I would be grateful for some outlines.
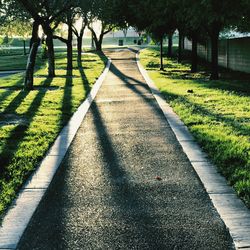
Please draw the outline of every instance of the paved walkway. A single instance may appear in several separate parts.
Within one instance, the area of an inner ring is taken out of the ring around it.
[[[223,223],[215,210],[195,173],[172,132],[161,111],[139,72],[135,60],[135,54],[127,50],[110,50],[106,53],[112,58],[113,64],[110,71],[76,137],[65,159],[62,167],[26,232],[19,247],[21,249],[172,249],[231,249],[232,241]]]

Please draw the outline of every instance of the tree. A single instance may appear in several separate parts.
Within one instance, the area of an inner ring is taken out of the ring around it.
[[[23,42],[23,54],[25,55],[27,54],[26,49],[26,41],[31,35],[32,27],[32,23],[30,19],[26,19],[22,18],[23,19],[17,19],[7,23],[6,26],[6,34],[11,37],[16,36],[22,37],[21,38]]]
[[[73,24],[76,12],[75,14],[75,12],[73,7],[71,7],[65,14],[64,18],[60,19],[67,25],[68,31],[67,38],[63,38],[62,36],[54,35],[53,36],[54,39],[58,39],[67,45],[67,74],[68,76],[72,76],[73,64],[73,47],[72,43],[73,39]]]
[[[234,28],[241,32],[249,32],[250,30],[250,2],[247,0],[241,0],[242,10],[242,12],[239,20],[236,24]]]
[[[83,37],[86,26],[87,28],[88,23],[87,16],[87,12],[85,12],[84,8],[79,7],[76,11],[77,11],[77,18],[81,20],[81,24],[79,29],[77,29],[76,25],[74,25],[72,26],[74,35],[77,37],[77,44],[78,58],[78,62],[81,62],[82,60],[82,49]]]
[[[46,42],[48,49],[48,73],[49,77],[55,77],[55,59],[54,54],[53,37],[53,33],[58,24],[57,20],[64,12],[70,8],[72,4],[70,0],[55,0],[51,1],[47,0],[42,1],[36,0],[17,0],[32,17],[36,23],[42,26],[43,30],[46,35]]]
[[[219,0],[221,1],[209,0],[203,1],[195,0],[193,6],[197,11],[193,18],[198,20],[206,29],[210,38],[212,51],[211,75],[210,80],[219,80],[218,59],[218,49],[219,35],[222,30],[226,27],[236,24],[241,17],[242,13],[242,0],[237,1],[233,0]]]
[[[24,84],[24,89],[28,90],[32,90],[33,88],[33,76],[37,52],[40,41],[38,35],[39,23],[35,20],[32,25],[30,25],[31,17],[31,16],[20,4],[20,2],[13,0],[12,0],[1,1],[5,3],[5,11],[6,15],[5,22],[10,27],[8,28],[12,27],[12,33],[14,29],[15,30],[17,31],[14,32],[21,32],[17,29],[20,28],[19,23],[29,23],[29,27],[33,26],[32,27],[32,37],[31,41],[33,41],[27,63],[25,79]],[[28,27],[22,27],[25,33],[28,32],[26,28]]]
[[[191,58],[192,62],[191,67],[191,72],[197,72],[198,68],[198,54],[197,56],[198,41],[205,41],[207,38],[206,32],[200,20],[199,14],[200,12],[199,8],[200,8],[199,2],[195,0],[179,0],[175,3],[177,3],[176,15],[177,21],[177,25],[179,32],[179,38],[178,61],[181,62],[182,58],[182,52],[183,42],[184,36],[188,37],[192,42],[192,54]]]
[[[155,1],[144,1],[140,0],[134,1],[131,0],[128,5],[129,9],[127,18],[130,25],[136,26],[138,30],[145,30],[152,35],[154,39],[160,43],[160,70],[164,70],[163,57],[163,45],[164,38],[167,34],[169,39],[168,53],[168,57],[172,55],[172,37],[174,32],[176,28],[176,22],[174,14],[172,1],[165,1],[161,0]]]
[[[5,0],[0,0],[0,26],[1,26],[5,23],[7,18],[8,18],[9,14],[8,16],[9,12],[8,14],[9,6],[9,2]]]
[[[88,3],[89,9],[90,11],[88,17],[88,27],[91,32],[92,32],[97,52],[98,51],[102,51],[102,44],[104,36],[105,35],[111,31],[116,27],[120,27],[124,25],[124,19],[122,13],[121,5],[121,1],[115,0],[117,1],[111,0],[89,0]],[[93,28],[94,27],[90,24],[97,21],[101,22],[100,23],[100,33],[98,36],[98,32]]]

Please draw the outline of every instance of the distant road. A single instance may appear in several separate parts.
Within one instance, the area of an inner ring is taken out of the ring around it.
[[[9,76],[15,74],[24,72],[24,70],[17,70],[15,71],[0,71],[0,78]]]

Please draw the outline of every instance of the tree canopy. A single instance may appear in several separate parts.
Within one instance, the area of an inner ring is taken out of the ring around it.
[[[164,38],[168,36],[169,44],[169,50],[168,55],[171,56],[172,35],[175,30],[179,30],[179,46],[178,57],[181,62],[182,55],[182,49],[185,36],[192,40],[193,44],[192,57],[192,70],[197,71],[197,42],[209,39],[212,47],[212,56],[211,79],[218,79],[218,42],[220,32],[227,28],[235,28],[241,31],[249,31],[250,17],[250,4],[248,0],[219,0],[157,0],[153,1],[149,0],[75,0],[77,1],[66,0],[0,0],[0,29],[7,27],[14,32],[19,32],[24,37],[28,34],[32,34],[31,43],[31,49],[33,44],[39,45],[38,28],[41,26],[45,35],[48,54],[48,74],[51,78],[55,76],[55,65],[53,39],[56,35],[56,29],[61,22],[68,26],[68,36],[60,39],[67,44],[69,63],[69,69],[72,64],[70,51],[72,46],[72,38],[73,34],[77,37],[79,62],[81,61],[82,45],[82,40],[84,31],[87,26],[91,30],[95,44],[96,49],[101,51],[103,38],[107,33],[116,28],[126,29],[130,26],[136,27],[137,31],[145,31],[160,42],[162,49]],[[101,23],[101,29],[99,33],[93,28],[92,23],[98,21]],[[80,18],[82,21],[82,25],[78,30],[75,26],[75,20]],[[20,24],[24,25],[26,29],[20,29]],[[37,53],[33,53],[33,61]],[[163,69],[163,64],[161,61],[161,69]]]

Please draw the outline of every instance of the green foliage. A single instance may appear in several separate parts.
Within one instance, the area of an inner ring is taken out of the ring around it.
[[[188,127],[204,150],[208,153],[211,159],[215,162],[219,169],[226,177],[228,181],[235,189],[241,198],[250,206],[250,143],[249,139],[250,135],[250,108],[248,104],[250,103],[250,82],[245,80],[233,81],[208,81],[208,74],[203,72],[195,73],[190,73],[190,65],[180,64],[170,59],[166,59],[165,64],[165,72],[158,71],[158,59],[159,51],[154,49],[146,49],[141,54],[141,59],[142,63],[166,99]],[[192,93],[187,92],[192,89]]]
[[[48,57],[48,51],[47,46],[44,42],[41,46],[41,58],[43,59],[47,59]]]

